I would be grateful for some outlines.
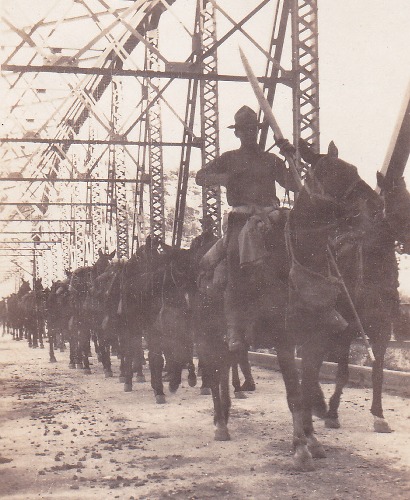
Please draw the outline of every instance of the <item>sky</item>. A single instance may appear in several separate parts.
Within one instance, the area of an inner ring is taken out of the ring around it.
[[[321,150],[325,150],[332,139],[337,144],[341,158],[357,166],[362,177],[371,185],[375,185],[376,171],[381,168],[406,90],[410,81],[410,0],[318,0]],[[256,100],[248,84],[220,83],[219,89],[220,152],[238,147],[237,139],[228,127],[236,110],[244,104],[257,109]],[[256,74],[263,74],[265,60],[246,40],[234,37],[219,50],[219,69],[221,73],[244,74],[237,48],[239,44],[248,56]],[[160,39],[161,49],[169,60],[183,61],[190,51],[189,37],[171,15],[163,15],[160,27]],[[38,18],[41,7],[72,4],[71,0],[43,0],[35,4],[30,0],[0,0],[0,4],[10,12],[26,26]],[[286,88],[279,88],[273,109],[285,135],[291,140],[292,122],[292,109],[291,92]],[[255,0],[220,0],[219,4],[238,20],[259,2]],[[266,45],[271,33],[265,30],[266,10],[255,16],[246,26],[259,42]],[[191,30],[192,24],[193,0],[177,0],[173,7],[175,13]],[[86,33],[70,24],[61,37],[61,43],[67,46],[80,46]],[[181,134],[169,112],[163,111],[164,140],[178,140]],[[183,111],[186,93],[184,83],[178,82],[168,97],[178,109]],[[175,170],[179,164],[179,154],[174,150],[164,151],[164,169]],[[231,25],[218,14],[218,35],[222,36]],[[290,69],[289,41],[286,44],[282,63],[285,69]],[[193,152],[191,169],[196,170],[202,166],[199,153]],[[130,2],[117,0],[108,4],[129,6]],[[406,171],[406,179],[410,185],[410,172]],[[410,276],[400,281],[410,283]],[[135,89],[130,89],[128,96],[132,95]]]

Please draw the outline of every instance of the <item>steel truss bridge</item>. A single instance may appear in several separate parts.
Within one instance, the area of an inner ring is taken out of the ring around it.
[[[297,146],[301,136],[319,150],[319,117],[317,0],[133,0],[44,0],[34,3],[27,0],[5,0],[3,4],[2,93],[0,227],[3,233],[0,248],[0,282],[34,275],[42,278],[45,285],[64,276],[64,270],[94,263],[99,249],[110,251],[116,247],[118,258],[128,258],[149,234],[158,236],[177,246],[183,245],[194,222],[188,218],[201,212],[212,216],[216,230],[220,232],[221,194],[220,189],[198,189],[191,174],[219,155],[221,139],[224,147],[233,114],[243,103],[255,107],[255,101],[240,63],[238,45],[248,54],[266,96],[274,110],[289,115],[286,125],[289,138]],[[260,111],[260,144],[267,150],[276,146]]]

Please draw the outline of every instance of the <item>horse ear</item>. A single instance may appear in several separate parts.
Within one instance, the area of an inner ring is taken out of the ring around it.
[[[385,177],[381,172],[377,171],[376,175],[377,181],[377,186],[382,190],[384,189],[385,185]]]
[[[101,249],[99,249],[98,252],[99,257],[102,257],[103,255],[103,253]]]
[[[113,259],[116,253],[116,250],[114,250],[114,251],[110,253],[108,257],[110,260]]]
[[[334,158],[338,158],[338,149],[333,141],[332,140],[329,144],[328,149],[328,156]]]

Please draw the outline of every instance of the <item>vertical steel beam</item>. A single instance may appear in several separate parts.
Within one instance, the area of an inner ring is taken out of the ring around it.
[[[165,239],[165,214],[164,207],[165,203],[164,194],[163,163],[163,153],[161,144],[162,140],[162,128],[160,103],[159,99],[155,99],[157,94],[155,89],[159,87],[160,80],[156,78],[152,78],[147,86],[147,103],[149,107],[147,114],[148,139],[150,143],[149,148],[149,165],[150,187],[150,213],[151,235]],[[147,61],[146,63],[147,69],[155,71],[159,70],[159,61],[156,53],[148,49],[146,52]],[[158,49],[159,29],[155,27],[147,30],[146,35],[147,41],[156,49]],[[155,100],[154,104],[151,103]]]
[[[186,203],[186,199],[188,187],[190,159],[193,141],[194,137],[192,132],[194,127],[195,115],[198,91],[198,80],[189,79],[184,122],[186,126],[183,131],[183,135],[178,180],[177,193],[174,220],[172,246],[180,248],[182,241]],[[196,61],[202,47],[200,31],[200,5],[197,3],[194,32],[192,41],[193,55],[193,62]]]
[[[219,156],[219,124],[218,101],[218,82],[201,80],[200,87],[201,119],[201,132],[203,141],[202,156],[202,164],[205,165]],[[205,0],[198,0],[200,7],[200,20],[201,50],[203,54],[216,43],[217,39],[216,28],[215,9],[212,3]],[[220,236],[221,204],[221,193],[219,185],[219,187],[203,188],[202,194],[203,214],[212,216],[214,223],[215,232]],[[209,55],[202,60],[202,72],[205,74],[212,72],[217,73],[217,55],[216,51],[211,51]]]
[[[129,242],[128,225],[127,202],[127,197],[126,182],[115,182],[114,191],[115,195],[112,201],[116,203],[116,222],[117,244],[117,258],[129,258]],[[122,145],[117,145],[115,172],[115,179],[126,179],[126,170],[124,148]],[[118,130],[118,126],[120,109],[120,100],[122,96],[122,86],[120,81],[113,79],[114,104],[115,118],[115,130]]]
[[[298,149],[299,139],[302,138],[310,143],[315,151],[319,153],[319,81],[318,58],[318,29],[317,0],[292,0],[291,6],[292,26],[292,68],[294,76],[293,99],[293,123],[294,143]],[[298,165],[301,158],[298,153]]]

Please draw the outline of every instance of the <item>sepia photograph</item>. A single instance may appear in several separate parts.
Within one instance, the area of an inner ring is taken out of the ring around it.
[[[410,0],[0,0],[0,499],[13,500],[210,500],[407,500],[410,496],[410,191]]]

